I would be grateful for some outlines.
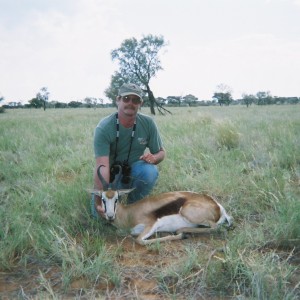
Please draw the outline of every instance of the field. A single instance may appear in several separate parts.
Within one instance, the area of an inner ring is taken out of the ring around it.
[[[135,244],[126,231],[118,230],[108,224],[90,218],[90,195],[85,191],[93,186],[94,157],[93,152],[93,131],[99,120],[115,109],[9,110],[0,115],[0,299],[228,299],[299,299],[300,295],[300,125],[300,106],[287,105],[279,106],[171,108],[172,115],[154,115],[162,136],[168,157],[159,165],[160,177],[154,193],[178,190],[188,190],[207,193],[216,197],[234,219],[234,227],[230,230],[221,227],[215,234],[195,235],[183,240],[157,244],[145,247]],[[150,108],[142,108],[142,112],[148,114]]]

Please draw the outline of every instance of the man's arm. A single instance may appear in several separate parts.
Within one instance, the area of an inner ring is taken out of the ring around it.
[[[101,174],[107,183],[109,183],[110,179],[109,157],[110,156],[102,156],[96,158],[96,166],[94,172],[94,189],[99,190],[103,190],[103,187],[101,182],[98,176],[97,171],[98,168],[101,164],[102,166],[100,169]],[[102,204],[100,196],[96,195],[94,195],[95,202],[95,206],[96,210],[99,214],[103,216],[104,210],[102,207]]]

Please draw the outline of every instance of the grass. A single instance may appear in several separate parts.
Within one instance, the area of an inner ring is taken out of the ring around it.
[[[111,109],[18,110],[10,110],[0,116],[0,270],[7,274],[16,268],[24,269],[35,260],[46,266],[56,266],[60,268],[62,289],[58,290],[40,269],[37,293],[43,298],[59,298],[70,290],[74,281],[84,279],[91,284],[84,291],[91,299],[100,295],[108,297],[119,297],[127,295],[128,291],[124,277],[130,270],[139,270],[147,280],[157,281],[156,295],[172,299],[180,299],[183,295],[190,299],[215,297],[228,298],[241,297],[249,299],[297,299],[299,295],[299,270],[297,264],[299,260],[300,228],[300,188],[300,123],[299,118],[300,106],[282,106],[246,107],[241,106],[225,107],[173,108],[172,115],[154,117],[160,129],[167,152],[167,158],[159,165],[160,173],[159,181],[153,193],[177,190],[189,190],[208,193],[217,197],[236,221],[234,230],[228,232],[224,230],[204,242],[189,240],[182,241],[182,247],[177,249],[168,245],[159,244],[140,250],[142,259],[146,259],[148,254],[158,260],[145,268],[123,266],[120,262],[128,253],[121,242],[111,245],[110,239],[120,234],[111,227],[93,220],[89,213],[89,196],[85,190],[93,185],[93,130],[101,118],[115,110]],[[22,291],[23,298],[34,298],[33,294],[27,295]],[[160,258],[169,261],[167,265],[160,264]],[[132,298],[140,298],[132,289]],[[142,112],[149,113],[146,107]],[[96,290],[99,285],[106,286]]]

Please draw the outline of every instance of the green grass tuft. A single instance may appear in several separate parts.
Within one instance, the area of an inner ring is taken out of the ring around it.
[[[157,295],[162,298],[179,299],[183,296],[187,299],[203,299],[211,297],[249,299],[299,299],[299,272],[294,264],[299,260],[300,222],[299,188],[300,178],[300,137],[299,106],[235,107],[222,107],[172,108],[172,115],[154,117],[160,129],[167,153],[165,161],[159,165],[160,177],[153,193],[181,190],[188,190],[207,193],[217,198],[234,218],[234,230],[222,232],[216,240],[212,237],[199,243],[186,239],[183,250],[173,248],[174,261],[167,265],[160,263],[169,245],[157,244],[146,248],[145,253],[157,253],[157,261],[153,261],[148,273],[142,275],[158,281]],[[127,250],[121,245],[110,246],[112,236],[124,237],[128,232],[117,231],[101,222],[92,219],[90,215],[90,196],[85,190],[93,186],[94,155],[93,150],[93,131],[100,119],[116,110],[112,109],[57,109],[53,110],[10,110],[0,116],[0,270],[5,271],[18,267],[26,268],[29,263],[36,260],[58,266],[61,271],[64,290],[68,290],[72,283],[83,278],[95,286],[100,283],[112,289],[111,295],[118,297],[126,295],[124,275],[127,269],[118,262]],[[43,271],[40,271],[40,285],[38,297],[61,298]],[[91,288],[86,294],[96,298],[95,290]],[[142,108],[142,113],[148,113],[148,109]]]

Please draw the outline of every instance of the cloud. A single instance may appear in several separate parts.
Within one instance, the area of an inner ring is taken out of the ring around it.
[[[172,49],[163,57],[162,62],[166,72],[160,72],[157,78],[153,80],[154,86],[156,90],[160,91],[160,96],[165,96],[170,95],[169,91],[172,90],[174,95],[183,95],[191,93],[202,99],[210,99],[215,91],[217,85],[223,82],[232,88],[234,98],[239,98],[244,93],[255,93],[261,90],[269,90],[275,95],[282,96],[287,95],[287,89],[289,96],[295,96],[299,95],[299,91],[298,87],[300,83],[297,74],[300,69],[300,41],[291,41],[278,38],[270,34],[251,34],[231,39],[220,39],[203,44],[186,45],[182,45],[180,51]],[[186,59],[179,60],[179,56],[186,57]]]
[[[117,66],[111,59],[110,54],[111,50],[118,48],[124,39],[134,37],[139,38],[146,34],[163,35],[170,43],[165,54],[161,58],[163,68],[150,83],[156,96],[178,95],[191,93],[200,98],[210,99],[217,85],[224,82],[234,90],[234,97],[238,97],[242,92],[254,93],[260,90],[269,90],[276,95],[300,95],[298,78],[299,70],[300,54],[299,0],[245,1],[226,1],[216,0],[212,2],[189,0],[185,2],[178,0],[153,0],[149,2],[145,0],[51,0],[26,0],[0,1],[0,92],[9,101],[27,101],[34,97],[41,87],[47,86],[52,100],[65,101],[80,100],[86,97],[104,97],[103,92],[109,85],[110,78]]]
[[[110,58],[110,51],[113,45],[119,44],[118,35],[113,36],[110,31],[108,11],[112,8],[103,1],[81,0],[76,2],[76,7],[71,14],[67,14],[59,9],[46,10],[42,9],[36,9],[26,10],[27,14],[18,25],[11,26],[9,32],[0,26],[0,37],[2,41],[2,46],[0,52],[0,60],[2,71],[4,68],[6,75],[2,86],[11,86],[11,82],[15,82],[17,86],[12,86],[11,89],[19,89],[21,93],[13,92],[19,100],[28,100],[35,96],[41,87],[45,86],[49,88],[51,98],[64,101],[69,101],[73,98],[79,99],[88,96],[99,96],[108,83],[109,78],[106,73],[112,74],[113,68]],[[78,93],[78,84],[82,85],[82,92]],[[7,94],[1,87],[2,93]],[[6,92],[10,94],[10,89]]]

